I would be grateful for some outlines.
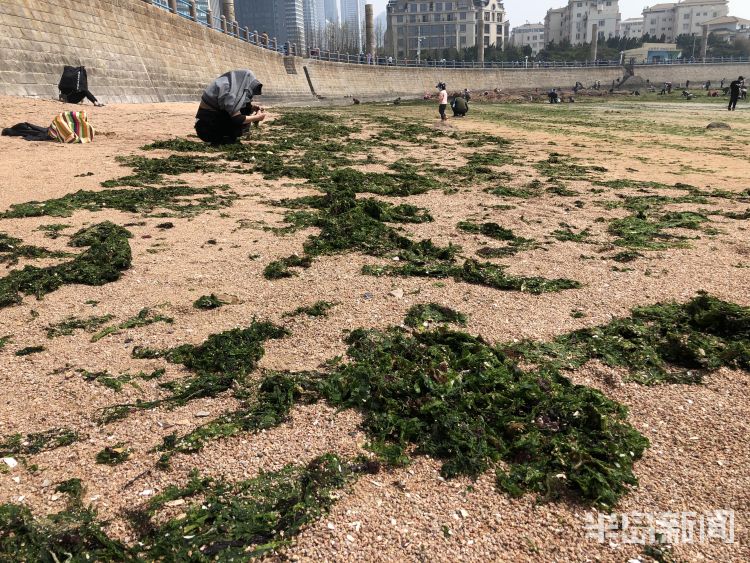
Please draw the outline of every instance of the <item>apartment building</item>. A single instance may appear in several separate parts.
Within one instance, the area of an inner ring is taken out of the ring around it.
[[[415,58],[418,52],[432,51],[437,52],[447,49],[462,50],[476,46],[479,29],[479,22],[483,21],[484,45],[504,48],[509,38],[509,25],[503,3],[496,0],[485,0],[481,6],[477,6],[472,0],[455,0],[443,2],[422,2],[411,0],[390,0],[387,5],[387,25],[385,37],[386,54],[399,58]]]
[[[517,27],[512,30],[510,43],[515,47],[520,48],[527,46],[531,47],[532,55],[535,55],[545,47],[545,24],[541,23],[530,23]]]
[[[643,27],[644,29],[644,19],[642,18],[631,18],[621,21],[619,36],[626,39],[640,39],[644,34]]]
[[[303,0],[234,0],[236,18],[241,28],[246,26],[251,30],[255,30],[261,33],[266,33],[271,38],[276,37],[279,47],[287,42],[296,44],[299,50],[304,52],[306,44],[305,39]]]
[[[568,5],[562,8],[549,10],[545,19],[545,41],[558,43],[568,41],[574,45],[591,42],[593,25],[597,25],[599,38],[605,39],[618,36],[621,18],[618,0],[569,0]]]
[[[673,42],[680,35],[701,35],[703,25],[708,21],[729,15],[728,0],[684,0],[674,3],[664,3],[645,8],[643,12],[644,22],[643,33],[659,38],[664,36],[668,42]]]

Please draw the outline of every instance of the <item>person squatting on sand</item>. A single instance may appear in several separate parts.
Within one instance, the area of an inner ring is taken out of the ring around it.
[[[439,91],[438,95],[439,111],[440,116],[442,121],[447,121],[446,113],[446,109],[448,102],[448,94],[446,88],[446,84],[442,82],[439,82],[436,87]]]
[[[234,144],[248,129],[250,125],[264,120],[266,116],[264,107],[252,103],[253,96],[261,96],[262,85],[251,70],[235,70],[226,73],[214,80],[204,91],[196,117],[195,129],[199,138],[205,142],[213,144]]]

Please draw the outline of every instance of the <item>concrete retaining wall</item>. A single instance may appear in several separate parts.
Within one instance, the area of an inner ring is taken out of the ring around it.
[[[303,104],[340,103],[354,97],[366,100],[391,99],[395,97],[419,97],[428,92],[433,93],[437,81],[446,81],[451,89],[467,88],[477,91],[499,88],[505,90],[558,87],[571,87],[577,80],[588,85],[599,79],[606,86],[624,73],[618,68],[515,69],[502,70],[405,68],[350,65],[287,57],[271,52],[209,29],[140,0],[0,0],[0,94],[55,98],[60,75],[64,64],[87,66],[91,91],[105,102],[196,101],[205,85],[220,74],[235,68],[252,68],[264,84],[265,103]],[[750,75],[750,65],[690,65],[638,69],[637,74],[654,82],[715,81],[743,74]]]

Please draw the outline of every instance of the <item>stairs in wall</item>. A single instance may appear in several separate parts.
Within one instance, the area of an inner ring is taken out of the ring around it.
[[[295,56],[284,56],[283,61],[287,74],[296,75],[297,71],[295,61]]]

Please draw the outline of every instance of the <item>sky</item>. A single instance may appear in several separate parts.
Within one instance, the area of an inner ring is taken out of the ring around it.
[[[528,21],[532,23],[543,22],[547,9],[561,7],[567,4],[567,0],[503,0],[512,27],[522,25]],[[622,19],[637,17],[641,15],[644,6],[656,4],[666,0],[621,0],[619,2]],[[729,0],[729,15],[750,19],[750,0]],[[374,5],[376,15],[384,11],[387,0],[371,0]]]

